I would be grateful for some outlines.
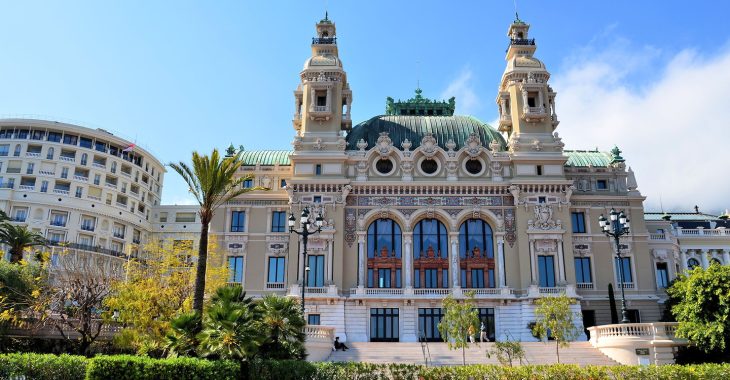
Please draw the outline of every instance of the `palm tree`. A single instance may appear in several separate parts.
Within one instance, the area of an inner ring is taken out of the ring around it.
[[[254,177],[250,174],[236,178],[239,169],[243,163],[242,158],[243,149],[234,155],[221,156],[215,148],[210,157],[206,155],[201,155],[197,152],[192,152],[192,168],[183,162],[169,164],[177,173],[181,175],[189,187],[189,191],[193,194],[200,206],[199,214],[201,222],[201,227],[193,303],[193,310],[202,315],[204,298],[205,278],[207,262],[209,225],[214,215],[215,210],[221,205],[233,198],[249,191],[263,189],[258,187],[250,188],[245,188],[241,185],[246,181]]]
[[[266,333],[268,337],[266,343],[262,346],[261,351],[268,359],[289,359],[302,360],[306,355],[304,344],[305,335],[304,333],[305,321],[302,315],[300,305],[294,298],[277,296],[273,294],[269,294],[256,304],[262,316],[261,321],[262,328]]]
[[[30,230],[26,227],[21,225],[14,225],[6,222],[0,223],[0,243],[8,245],[10,248],[10,263],[18,263],[22,258],[23,251],[28,247],[39,246],[45,246],[48,244],[47,240],[37,233]]]
[[[166,343],[164,348],[167,353],[168,357],[189,356],[195,356],[197,348],[197,340],[195,333],[199,328],[201,321],[200,315],[196,312],[189,312],[178,316],[170,321],[170,328],[166,336]]]

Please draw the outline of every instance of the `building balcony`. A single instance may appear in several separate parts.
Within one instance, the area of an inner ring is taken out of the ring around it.
[[[64,156],[62,155],[58,157],[61,161],[74,162],[75,162],[75,157],[73,156]]]
[[[92,167],[104,169],[106,169],[106,168],[105,164],[97,162],[93,162],[92,165]]]
[[[530,46],[535,45],[535,39],[511,39],[510,42],[510,47],[511,45],[515,45]]]
[[[22,171],[21,170],[20,168],[13,168],[9,167],[6,169],[6,173],[11,174],[18,174]]]
[[[332,114],[331,107],[327,106],[311,106],[309,109],[309,116],[314,120],[329,120]]]
[[[74,175],[73,178],[76,180],[84,182],[88,182],[89,178],[87,177],[82,176],[78,175]]]
[[[69,195],[70,190],[55,188],[53,190],[53,193],[63,195]]]
[[[95,226],[90,224],[82,224],[80,227],[81,230],[87,231],[91,231],[93,232],[95,228]]]
[[[330,286],[314,287],[305,287],[305,297],[311,297],[316,298],[321,297],[325,298],[334,297],[339,297],[339,293],[338,289],[336,285],[328,285]],[[302,287],[298,284],[293,284],[289,289],[287,296],[296,296],[301,297]]]
[[[26,157],[36,158],[41,156],[41,153],[37,152],[26,152]]]
[[[577,283],[576,285],[576,289],[588,289],[592,290],[594,288],[594,284],[592,283]]]
[[[101,197],[91,195],[87,195],[87,198],[93,200],[97,201],[101,201]]]
[[[544,119],[548,117],[545,107],[541,106],[534,107],[525,106],[523,109],[523,114],[522,116],[525,121],[530,122],[540,122],[544,120]]]
[[[131,171],[130,173],[123,171],[121,171],[120,174],[129,178],[131,178]]]
[[[513,126],[512,125],[512,119],[511,115],[505,114],[501,115],[500,114],[499,125],[499,129],[500,131],[505,130],[509,127]]]
[[[115,238],[122,239],[126,238],[125,237],[125,234],[122,232],[113,232],[112,236]]]
[[[108,187],[116,190],[118,188],[117,184],[115,184],[107,182],[107,183],[104,184]]]
[[[668,235],[664,233],[650,233],[650,240],[669,240],[668,237]]]
[[[140,244],[141,241],[140,238],[133,238],[132,241],[135,244]]]
[[[35,187],[34,185],[19,185],[18,188],[20,190],[29,191],[33,191]]]
[[[39,170],[38,169],[38,173],[39,175],[48,176],[55,176],[55,171]]]
[[[686,229],[678,228],[676,232],[678,237],[705,237],[710,236],[715,237],[726,236],[730,237],[730,229],[721,228],[713,229],[705,229],[701,228],[693,229]]]
[[[265,288],[266,286],[266,290],[285,290],[286,286],[285,287],[285,283],[281,282],[267,282]]]
[[[317,38],[319,37],[316,37],[312,38],[312,44],[336,44],[336,37],[325,37]]]
[[[62,227],[66,227],[66,220],[52,220],[50,223],[51,226]]]

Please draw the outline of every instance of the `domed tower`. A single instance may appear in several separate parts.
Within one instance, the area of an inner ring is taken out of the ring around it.
[[[507,133],[509,148],[514,163],[516,176],[563,176],[563,166],[565,159],[562,153],[564,145],[555,130],[559,122],[555,110],[555,98],[556,94],[548,83],[550,76],[543,62],[534,57],[536,46],[534,39],[529,38],[528,32],[530,25],[517,18],[508,28],[509,45],[506,56],[507,66],[503,74],[496,101],[500,112],[499,131]]]
[[[336,30],[335,24],[326,16],[316,24],[316,37],[312,38],[312,56],[305,61],[303,69],[300,74],[300,83],[294,92],[295,100],[295,110],[293,124],[296,134],[293,144],[295,152],[292,156],[294,167],[295,177],[324,176],[335,176],[339,177],[344,175],[344,150],[346,145],[342,131],[349,131],[352,126],[350,111],[352,100],[352,94],[347,81],[347,77],[338,54]]]

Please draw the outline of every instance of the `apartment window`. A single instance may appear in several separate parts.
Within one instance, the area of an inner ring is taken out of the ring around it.
[[[320,314],[309,314],[308,317],[308,324],[311,325],[320,325],[320,319],[321,321]]]
[[[51,222],[50,224],[54,226],[62,226],[60,227],[66,226],[67,215],[63,214],[53,214],[52,212],[51,217]]]
[[[40,191],[43,192],[47,192],[48,186],[48,181],[44,181],[46,180],[42,181],[41,187]]]
[[[16,157],[20,156],[21,150],[21,144],[20,146],[19,144],[15,146],[14,152],[14,156]]]
[[[47,239],[53,244],[57,244],[64,241],[65,239],[65,233],[63,232],[55,231],[51,231],[49,230],[47,234]]]
[[[87,231],[93,231],[94,229],[94,219],[90,217],[82,217],[81,224],[81,229]]]
[[[45,132],[43,131],[34,130],[31,135],[31,139],[34,140],[41,140],[44,138],[45,134]]]
[[[624,270],[623,271],[624,281],[622,282],[629,283],[633,283],[631,268],[631,258],[627,257],[622,257],[621,259],[617,258],[614,258],[615,262],[616,272],[616,276],[617,282],[621,282],[621,274],[620,269]]]
[[[324,255],[309,255],[307,265],[308,263],[309,270],[307,275],[307,279],[306,283],[308,287],[324,287]]]
[[[285,257],[269,257],[268,262],[268,266],[267,283],[283,283],[285,275]]]
[[[272,214],[272,219],[271,232],[286,232],[287,216],[285,211],[274,211]]]
[[[16,209],[14,214],[12,218],[13,221],[21,222],[25,222],[25,221],[27,217],[27,209]]]
[[[191,223],[195,222],[196,214],[193,212],[177,212],[175,216],[175,222],[178,223]]]
[[[52,160],[54,157],[54,149],[53,147],[49,147],[47,153],[47,158],[48,160]]]
[[[286,186],[286,180],[284,179],[283,178],[280,182],[280,188],[284,189]]]
[[[538,255],[538,263],[539,287],[556,287],[555,278],[554,261],[554,257],[550,255]]]
[[[9,152],[9,144],[2,144],[4,145],[0,145],[0,156],[8,156]]]
[[[321,203],[322,201],[322,197],[320,196],[313,196],[313,203]]]
[[[540,176],[543,174],[543,169],[542,165],[537,165],[536,168],[537,175]]]
[[[33,174],[34,168],[34,163],[30,162],[28,164],[27,162],[26,173],[27,174]]]
[[[438,288],[438,269],[425,269],[424,272],[424,287],[427,288]]]
[[[584,212],[572,212],[571,214],[572,228],[572,232],[575,233],[586,233],[585,222],[585,216]]]
[[[61,178],[65,179],[68,178],[68,171],[69,171],[68,167],[63,167],[61,173]]]
[[[60,142],[61,140],[62,134],[58,132],[48,132],[48,134],[47,141],[52,142]]]
[[[607,180],[597,180],[596,182],[596,186],[597,190],[606,190],[608,189]]]
[[[253,180],[251,179],[247,179],[243,181],[242,187],[245,188],[252,188],[253,186]]]
[[[111,162],[111,167],[110,169],[111,173],[115,173],[116,171],[117,163],[114,161]]]
[[[81,136],[79,145],[82,147],[87,148],[92,148],[92,139],[83,137],[82,137]]]
[[[94,175],[94,179],[93,181],[94,185],[100,185],[100,174],[96,174]]]
[[[81,156],[81,162],[80,160],[81,165],[86,165],[88,160],[88,154],[84,153]]]
[[[320,164],[316,164],[315,169],[315,175],[319,176],[320,175],[322,174],[322,165]]]
[[[100,141],[96,141],[95,144],[95,150],[106,153],[106,145],[105,143]]]
[[[245,211],[232,211],[231,216],[231,226],[230,232],[245,232]]]
[[[592,283],[591,268],[590,257],[575,257],[574,260],[576,276],[576,283]]]
[[[73,145],[77,145],[78,140],[78,136],[65,134],[63,137],[63,143],[66,144]]]
[[[238,283],[243,284],[244,256],[232,256],[228,258],[229,277],[228,282],[233,283]]]
[[[663,262],[656,262],[656,272],[657,286],[660,288],[667,288],[669,281],[668,268],[667,263]]]
[[[27,139],[29,134],[29,130],[18,130],[16,133],[16,138],[19,139]]]
[[[83,189],[82,187],[76,187],[75,196],[75,197],[80,198],[82,197],[82,193]]]

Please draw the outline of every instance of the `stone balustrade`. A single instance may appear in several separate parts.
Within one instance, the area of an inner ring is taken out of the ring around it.
[[[674,356],[673,352],[675,347],[687,345],[687,340],[674,337],[678,326],[677,322],[656,322],[654,323],[638,323],[616,324],[588,327],[591,345],[601,350],[604,354],[621,363],[629,365],[634,364],[674,364]]]
[[[335,337],[335,327],[328,326],[308,325],[304,327],[305,338],[305,346],[308,354],[306,359],[309,361],[323,361],[331,354]]]

